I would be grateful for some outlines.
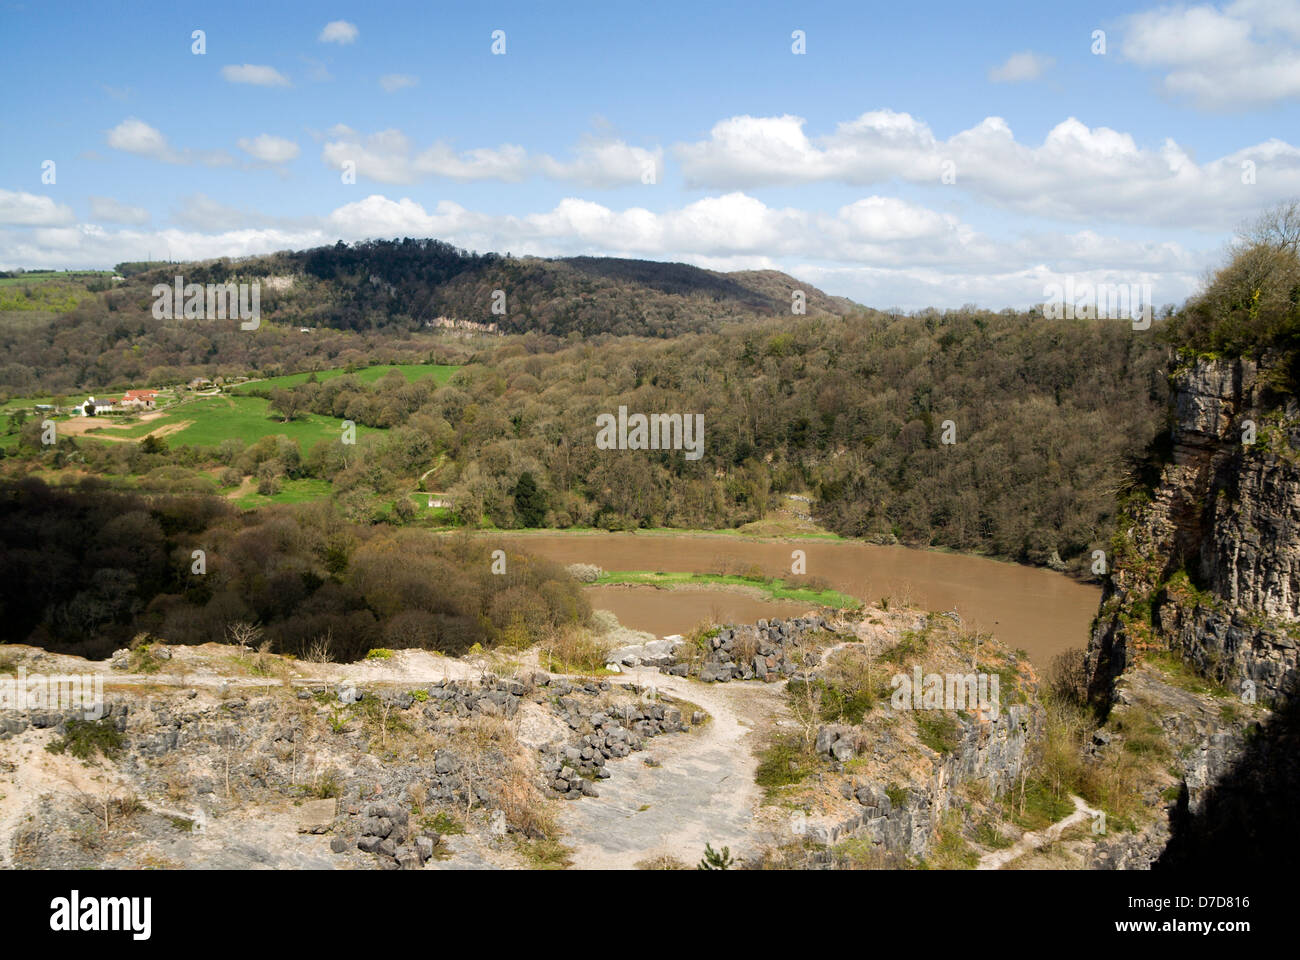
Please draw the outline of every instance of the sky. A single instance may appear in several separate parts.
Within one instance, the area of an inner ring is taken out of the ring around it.
[[[122,260],[234,257],[372,238],[435,237],[472,250],[543,256],[586,254],[680,261],[718,270],[777,268],[834,293],[880,308],[1029,307],[1055,282],[1149,284],[1155,304],[1179,303],[1201,285],[1241,223],[1300,189],[1300,0],[1249,0],[1212,4],[686,2],[444,3],[20,3],[0,2],[0,268],[107,268]]]

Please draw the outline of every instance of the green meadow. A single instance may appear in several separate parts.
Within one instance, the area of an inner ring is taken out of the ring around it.
[[[164,437],[169,445],[216,446],[227,438],[239,438],[250,444],[267,436],[283,435],[299,444],[300,449],[305,455],[319,440],[334,440],[340,436],[343,421],[315,414],[303,414],[288,423],[269,410],[269,402],[261,397],[217,396],[182,403],[155,420],[138,422],[122,429],[104,430],[104,436],[137,439],[163,426],[189,421],[189,425]],[[377,430],[359,425],[356,429],[358,438]],[[89,432],[88,437],[94,438],[97,434]]]
[[[398,370],[410,383],[431,376],[439,386],[447,384],[460,366],[454,365],[427,364],[398,364],[394,365],[379,365],[358,369],[353,373],[362,383],[373,384],[392,370]],[[261,393],[272,389],[292,387],[307,381],[312,373],[304,372],[253,381],[239,385],[231,389],[232,393],[240,394]],[[349,373],[345,368],[316,371],[317,382],[322,382]]]
[[[290,479],[281,481],[281,489],[275,494],[269,496],[257,493],[253,493],[235,499],[235,503],[242,508],[249,509],[268,505],[274,503],[302,503],[327,498],[332,494],[332,486],[328,481],[310,478]]]
[[[606,571],[594,582],[603,585],[647,585],[670,589],[675,587],[708,585],[741,586],[759,589],[768,599],[813,603],[839,609],[857,609],[862,603],[855,598],[829,588],[819,589],[789,584],[778,578],[764,578],[716,574],[700,574],[681,572],[620,571]]]

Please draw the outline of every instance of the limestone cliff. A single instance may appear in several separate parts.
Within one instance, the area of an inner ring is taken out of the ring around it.
[[[1300,620],[1300,443],[1295,402],[1272,399],[1267,376],[1248,361],[1200,361],[1174,373],[1174,411],[1166,462],[1151,490],[1132,491],[1114,546],[1112,578],[1106,586],[1089,653],[1095,692],[1103,695],[1143,648],[1172,649],[1203,675],[1238,693],[1253,691],[1260,702],[1281,702],[1294,692]]]
[[[1264,862],[1297,836],[1288,803],[1297,785],[1296,724],[1297,639],[1300,629],[1300,421],[1295,400],[1277,391],[1268,365],[1203,358],[1175,371],[1170,430],[1128,492],[1113,548],[1112,569],[1088,649],[1091,694],[1110,719],[1095,738],[1091,760],[1102,767],[1145,754],[1173,784],[1144,802],[1157,816],[1145,828],[1101,845],[1094,866],[1149,867]],[[1135,717],[1144,717],[1146,742],[1134,741]]]

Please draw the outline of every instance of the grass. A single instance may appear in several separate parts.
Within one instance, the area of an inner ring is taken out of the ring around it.
[[[461,367],[454,365],[428,364],[398,364],[394,365],[378,365],[359,369],[351,372],[363,383],[372,384],[377,382],[391,370],[398,370],[410,383],[432,376],[438,386],[446,385]],[[268,391],[272,389],[292,387],[307,382],[312,372],[302,372],[243,383],[231,389],[232,393],[246,395]],[[350,373],[345,367],[315,372],[318,383]]]
[[[1221,698],[1232,697],[1231,691],[1218,682],[1201,676],[1191,665],[1175,652],[1165,651],[1147,651],[1144,655],[1145,659],[1159,670],[1170,683],[1186,691],[1200,695],[1208,695]]]
[[[951,810],[943,817],[937,842],[932,845],[929,856],[924,863],[926,867],[932,869],[974,869],[979,861],[979,854],[961,834],[961,817],[955,810]]]
[[[916,711],[915,718],[918,736],[922,743],[936,752],[942,754],[955,753],[959,744],[959,732],[956,718],[946,712],[932,711]]]
[[[1056,796],[1047,782],[1041,779],[1025,781],[1022,800],[1021,790],[1013,790],[1008,799],[1012,806],[1012,821],[1026,831],[1038,831],[1071,814],[1074,810],[1073,802],[1066,796]]]
[[[839,609],[856,609],[862,605],[857,599],[831,589],[820,590],[790,585],[778,578],[762,578],[728,574],[700,574],[685,572],[606,571],[594,582],[598,584],[623,585],[647,585],[668,588],[683,586],[714,585],[757,587],[768,599],[804,602]]]
[[[180,404],[158,418],[104,431],[102,436],[137,439],[163,426],[191,421],[187,426],[166,436],[169,446],[190,445],[204,447],[218,446],[225,439],[240,438],[250,445],[267,436],[282,435],[298,443],[304,454],[320,440],[339,440],[343,421],[314,414],[304,414],[287,423],[269,410],[269,402],[261,397],[218,396],[193,400]],[[357,437],[379,431],[357,424]],[[95,439],[96,431],[85,435]]]
[[[123,748],[123,738],[111,721],[106,720],[92,721],[74,719],[67,723],[65,735],[45,746],[48,752],[59,754],[68,753],[81,760],[89,760],[97,753],[111,759],[117,756]]]
[[[465,834],[465,828],[462,822],[454,815],[446,811],[439,811],[433,814],[425,816],[420,822],[423,827],[436,833],[440,836],[456,835]]]
[[[528,839],[521,836],[515,836],[516,849],[532,869],[551,870],[562,870],[572,865],[571,850],[558,841],[550,838]]]
[[[333,493],[332,484],[328,481],[310,478],[280,480],[281,488],[277,493],[269,496],[254,492],[233,500],[240,508],[250,509],[264,506],[274,503],[302,503],[327,498]]]
[[[874,691],[864,687],[848,689],[827,682],[822,678],[817,678],[812,681],[815,688],[820,691],[819,701],[819,716],[824,723],[836,723],[860,724],[865,714],[871,710],[877,698]],[[787,694],[796,701],[805,697],[804,685],[806,681],[791,677],[787,684]]]
[[[814,772],[817,764],[816,759],[804,743],[795,735],[775,739],[759,752],[759,762],[755,775],[755,783],[763,788],[769,801],[775,798],[782,788],[799,784]]]

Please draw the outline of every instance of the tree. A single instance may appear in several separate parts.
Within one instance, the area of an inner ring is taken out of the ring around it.
[[[544,522],[547,508],[545,493],[541,490],[530,472],[525,471],[519,477],[513,491],[515,513],[523,527],[540,527]]]
[[[146,454],[165,454],[168,449],[167,443],[165,439],[150,433],[141,441],[141,451]]]
[[[1257,219],[1239,229],[1239,237],[1248,245],[1266,245],[1278,250],[1288,250],[1294,253],[1300,253],[1300,199],[1293,199],[1286,202],[1280,203],[1261,214]]]
[[[697,870],[726,870],[735,864],[730,854],[729,847],[724,846],[720,852],[714,851],[710,844],[706,843],[704,857],[697,866]]]
[[[292,421],[302,409],[304,398],[300,391],[278,388],[271,391],[270,396],[270,408],[274,411],[280,413],[285,422]]]

